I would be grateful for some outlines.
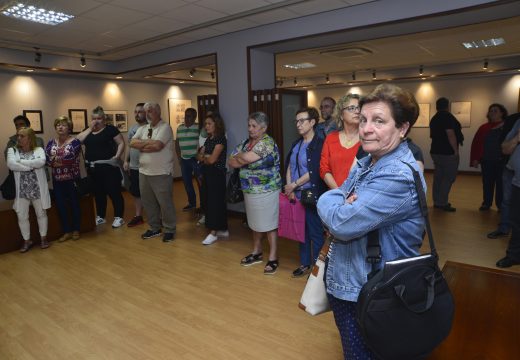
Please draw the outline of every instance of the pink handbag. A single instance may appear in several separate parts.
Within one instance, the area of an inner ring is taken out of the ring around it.
[[[291,201],[282,193],[279,194],[279,217],[278,236],[297,241],[301,243],[305,243],[305,207],[297,200]]]

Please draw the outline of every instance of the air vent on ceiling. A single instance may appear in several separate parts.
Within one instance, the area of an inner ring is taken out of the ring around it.
[[[319,54],[343,59],[347,58],[358,57],[362,57],[368,55],[373,54],[372,50],[362,47],[335,47],[337,48],[321,49],[319,50]]]

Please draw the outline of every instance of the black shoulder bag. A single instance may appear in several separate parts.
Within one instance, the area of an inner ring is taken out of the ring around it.
[[[310,188],[306,188],[308,189],[301,189],[300,203],[306,207],[312,208],[316,208],[317,201],[316,197]],[[298,151],[296,155],[296,165],[298,173],[298,176],[301,177],[301,174],[299,164],[299,155],[303,141],[303,139],[302,139],[299,144]]]
[[[368,281],[361,290],[357,304],[357,319],[361,332],[368,347],[381,359],[414,359],[424,357],[433,351],[448,335],[451,329],[454,312],[454,302],[448,285],[438,265],[438,258],[428,217],[428,212],[425,195],[419,175],[411,165],[404,163],[412,169],[422,215],[425,219],[430,248],[430,253],[408,258],[403,258],[387,262],[381,270],[374,271],[375,264],[382,260],[379,242],[379,234],[377,230],[368,234],[367,253],[367,261],[371,263],[373,268]]]
[[[226,187],[226,199],[227,203],[234,204],[244,201],[244,197],[243,192],[241,188],[240,175],[240,168],[234,169],[229,178]],[[242,146],[242,150],[244,150],[245,145],[250,141],[247,139]]]

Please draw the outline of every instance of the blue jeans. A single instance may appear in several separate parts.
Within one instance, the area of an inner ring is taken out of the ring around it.
[[[80,224],[81,220],[79,200],[75,185],[73,180],[61,181],[57,181],[53,180],[53,185],[55,201],[63,231],[65,233],[69,233],[73,231],[80,231]]]
[[[196,206],[196,194],[193,185],[193,176],[198,176],[198,166],[196,158],[185,159],[181,158],[181,164],[180,162],[181,167],[182,177],[185,189],[188,199],[188,203],[192,206]]]
[[[511,235],[506,253],[508,257],[516,261],[520,261],[520,187],[512,185],[511,188],[511,211],[510,215]]]
[[[305,242],[299,244],[300,265],[308,266],[313,264],[316,260],[323,245],[324,241],[323,227],[316,208],[305,207]],[[311,248],[312,250],[312,257],[311,254]]]
[[[512,181],[514,172],[504,167],[502,174],[502,183],[503,181],[502,192],[503,192],[502,196],[500,220],[498,230],[504,233],[509,233],[510,229],[511,229],[510,220],[511,193],[512,191]]]

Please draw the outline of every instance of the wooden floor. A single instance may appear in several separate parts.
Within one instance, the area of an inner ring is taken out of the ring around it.
[[[298,266],[296,244],[286,240],[280,241],[280,268],[275,276],[263,276],[262,264],[246,268],[239,266],[239,259],[251,250],[251,236],[238,217],[230,218],[230,238],[205,248],[200,242],[206,236],[206,229],[195,226],[195,215],[178,211],[177,240],[166,245],[158,238],[147,240],[139,239],[146,227],[111,229],[108,223],[74,242],[56,243],[48,250],[33,249],[26,254],[12,253],[0,255],[0,359],[291,359],[342,359],[339,337],[330,313],[315,317],[309,316],[296,307],[306,279],[291,279],[291,271]],[[457,213],[431,212],[432,224],[442,263],[448,260],[493,268],[496,260],[504,255],[507,239],[489,240],[484,234],[494,229],[499,217],[495,210],[483,213],[477,210],[481,201],[480,177],[459,175],[450,199]],[[180,209],[187,201],[181,182],[175,182],[176,209]],[[132,216],[132,202],[126,201],[126,219]],[[511,271],[520,272],[520,267],[512,267]]]

